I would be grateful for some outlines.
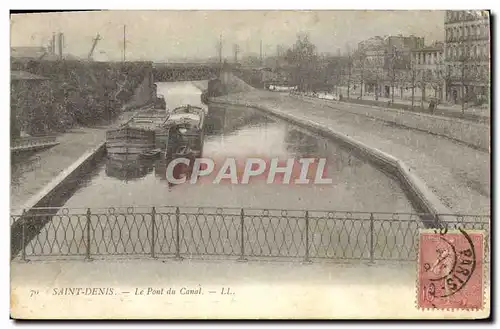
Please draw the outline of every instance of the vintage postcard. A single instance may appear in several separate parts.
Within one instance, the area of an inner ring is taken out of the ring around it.
[[[490,317],[491,220],[490,161],[491,98],[490,11],[482,9],[418,11],[307,11],[303,10],[235,11],[102,11],[11,14],[10,75],[10,155],[11,159],[10,224],[11,318],[19,319],[482,319]]]

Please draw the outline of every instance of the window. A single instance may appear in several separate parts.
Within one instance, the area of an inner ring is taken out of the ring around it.
[[[470,31],[470,27],[468,25],[465,30],[465,36],[469,36]]]

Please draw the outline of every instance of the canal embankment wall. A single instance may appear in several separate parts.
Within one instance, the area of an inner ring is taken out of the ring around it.
[[[361,115],[385,122],[418,130],[452,139],[483,151],[489,151],[491,143],[490,137],[491,133],[489,124],[479,123],[468,120],[428,114],[397,109],[385,108],[374,106],[357,104],[343,103],[336,101],[326,100],[305,96],[292,95],[289,97],[294,97],[308,101],[321,102],[335,110],[351,113],[357,115]]]
[[[220,74],[218,78],[205,81],[197,81],[192,83],[202,91],[202,100],[206,100],[207,97],[216,97],[230,94],[234,93],[249,92],[254,91],[255,89],[233,74],[232,72],[223,70]]]
[[[131,110],[146,106],[155,102],[157,96],[156,94],[156,90],[154,86],[154,82],[152,72],[147,69],[141,82],[134,88],[133,93],[129,101],[124,105],[123,110]]]
[[[103,141],[95,147],[85,152],[71,165],[65,169],[48,184],[25,203],[20,209],[16,209],[16,212],[20,212],[24,211],[29,212],[32,208],[49,207],[57,207],[64,203],[64,198],[72,196],[70,192],[80,184],[83,179],[102,159],[106,154],[105,140]]]

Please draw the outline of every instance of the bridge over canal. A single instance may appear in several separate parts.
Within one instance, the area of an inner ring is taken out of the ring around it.
[[[154,81],[170,82],[179,81],[189,81],[208,80],[217,78],[220,72],[221,66],[220,64],[208,63],[153,63],[153,77]]]

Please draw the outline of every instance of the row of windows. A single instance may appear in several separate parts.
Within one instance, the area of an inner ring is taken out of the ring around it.
[[[471,20],[481,18],[487,18],[488,16],[488,12],[483,10],[469,10],[465,11],[461,10],[462,11],[447,11],[446,16],[447,21],[467,20]]]
[[[489,73],[489,69],[488,65],[476,65],[472,64],[470,65],[465,65],[462,70],[462,68],[460,65],[456,66],[449,66],[448,69],[450,73],[450,76],[462,76],[462,74],[467,77],[485,77],[490,74]]]
[[[437,52],[434,52],[430,53],[418,53],[414,54],[413,59],[416,64],[434,64],[438,62],[438,58],[440,57]]]
[[[452,46],[446,48],[446,58],[455,58],[459,57],[476,58],[483,58],[487,57],[488,53],[488,45],[478,45],[470,46],[466,45],[464,46]]]
[[[489,27],[488,24],[473,24],[462,27],[464,26],[450,27],[446,28],[446,39],[449,40],[455,38],[460,38],[472,36],[482,37],[486,37],[489,35],[488,30]]]

